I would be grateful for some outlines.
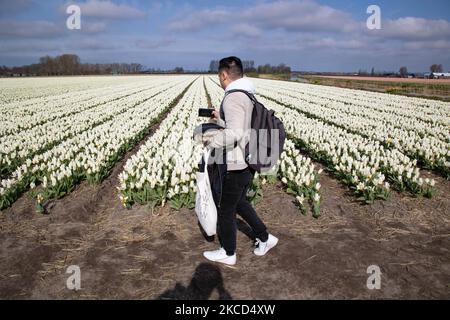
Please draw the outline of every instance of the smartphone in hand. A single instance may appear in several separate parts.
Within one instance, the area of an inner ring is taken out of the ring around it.
[[[214,109],[210,108],[199,108],[198,115],[200,117],[205,117],[210,118],[214,115],[213,114]]]

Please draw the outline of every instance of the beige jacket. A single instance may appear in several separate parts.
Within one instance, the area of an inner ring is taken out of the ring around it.
[[[227,170],[230,171],[246,169],[248,165],[245,162],[245,147],[249,139],[250,133],[253,104],[246,94],[241,92],[236,92],[226,95],[222,103],[222,107],[224,111],[226,121],[218,118],[217,123],[225,128],[224,130],[216,131],[214,135],[207,137],[207,145],[211,148],[225,148],[228,150],[226,154],[227,158]],[[230,83],[225,90],[225,92],[235,89],[245,90],[251,93],[255,94],[255,86],[246,78],[241,78]],[[234,147],[236,141],[237,143],[236,149]]]

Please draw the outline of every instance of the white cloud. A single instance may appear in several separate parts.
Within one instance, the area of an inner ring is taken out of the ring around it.
[[[17,37],[22,38],[49,38],[61,36],[63,34],[63,30],[52,22],[46,21],[32,21],[28,22],[20,21],[4,21],[0,21],[0,37],[7,38],[13,38]]]
[[[409,17],[404,17],[393,20],[382,20],[382,30],[368,30],[365,19],[358,21],[348,12],[323,5],[313,0],[282,0],[280,1],[261,1],[254,4],[243,4],[238,7],[222,7],[198,11],[186,10],[169,24],[169,30],[190,33],[185,36],[195,43],[200,41],[196,32],[202,32],[202,39],[207,39],[211,43],[227,42],[226,48],[230,53],[245,52],[251,56],[262,57],[285,56],[296,61],[309,56],[311,60],[326,59],[319,64],[333,65],[345,60],[349,64],[353,63],[360,68],[362,62],[383,66],[385,60],[389,58],[391,63],[396,60],[398,64],[409,62],[417,66],[421,60],[425,65],[430,60],[448,61],[448,54],[450,43],[450,22],[446,20],[437,20]],[[333,66],[334,71],[339,69]]]
[[[33,4],[33,0],[16,0],[12,1],[8,0],[0,0],[0,16],[10,16],[8,15],[19,13],[27,10],[30,9]]]
[[[241,30],[248,33],[252,37],[261,29],[266,30],[281,29],[294,32],[303,31],[340,32],[348,32],[353,31],[360,25],[354,21],[348,13],[326,6],[322,5],[310,0],[292,0],[290,1],[280,1],[269,3],[262,3],[254,6],[243,8],[227,8],[210,10],[210,9],[203,10],[182,16],[170,22],[168,28],[173,31],[184,31],[186,32],[204,30],[218,25],[239,26],[246,25],[253,28],[246,28],[233,27],[234,29]]]
[[[444,50],[450,51],[450,40],[439,40],[437,41],[414,41],[408,42],[404,44],[404,48],[411,51],[413,50],[417,51]]]
[[[311,39],[303,43],[306,48],[313,48],[317,50],[343,49],[345,50],[349,49],[350,50],[361,50],[369,49],[369,45],[365,42],[359,40],[353,39],[339,39],[327,37],[321,38]]]
[[[231,12],[227,10],[211,10],[207,9],[196,13],[190,14],[186,17],[178,17],[171,21],[168,25],[168,29],[172,31],[182,31],[187,32],[198,31],[206,28],[207,27],[213,27],[219,24],[223,24],[224,23],[231,18]]]
[[[242,36],[251,38],[254,37],[259,37],[262,35],[262,31],[258,28],[252,25],[245,23],[239,23],[231,28],[231,32],[232,31],[234,35]]]
[[[36,52],[40,54],[47,53],[60,50],[61,48],[60,44],[54,43],[50,43],[39,41],[15,42],[4,41],[0,47],[0,52],[5,52],[18,54],[23,53]]]
[[[82,16],[99,18],[110,19],[118,19],[116,20],[125,19],[139,19],[147,17],[147,13],[140,10],[131,6],[126,5],[122,4],[116,4],[111,1],[107,0],[89,0],[85,3],[78,4],[80,7]],[[78,3],[72,2],[76,5]]]
[[[82,22],[81,29],[82,32],[87,33],[99,33],[104,31],[107,30],[108,27],[106,23],[104,22]]]
[[[158,48],[170,46],[172,44],[176,41],[170,38],[166,38],[168,39],[160,39],[156,40],[142,39],[136,40],[135,43],[136,47],[143,49],[156,49]]]
[[[328,6],[322,5],[310,0],[305,0],[301,1],[279,1],[271,3],[264,3],[245,9],[241,15],[241,19],[253,22],[260,27],[266,29],[280,28],[289,31],[315,31],[338,32],[347,32],[355,30],[357,25],[348,13],[333,8]]]
[[[91,38],[87,39],[83,39],[78,41],[73,41],[67,44],[66,49],[74,50],[75,49],[88,50],[92,51],[103,50],[112,50],[117,49],[117,46],[103,39],[98,39]]]
[[[443,20],[430,20],[422,18],[410,17],[403,17],[395,20],[389,20],[382,24],[382,28],[379,32],[379,36],[384,38],[409,41],[426,40],[450,39],[450,22]]]
[[[401,43],[411,41],[441,41],[450,39],[450,22],[445,20],[433,20],[421,18],[405,17],[394,20],[383,21],[381,30],[368,30],[365,21],[357,21],[347,12],[323,5],[311,0],[284,0],[272,2],[264,2],[238,8],[228,7],[187,12],[171,21],[168,26],[168,30],[184,32],[209,31],[215,28],[214,36],[217,40],[221,38],[232,39],[248,38],[243,41],[255,41],[263,35],[268,45],[272,44],[277,36],[292,39],[299,35],[313,35],[316,40],[305,43],[301,43],[301,47],[308,45],[315,48],[326,47],[340,49],[364,49],[373,46],[374,42],[391,45],[393,40]],[[226,29],[224,30],[217,30],[217,25]]]

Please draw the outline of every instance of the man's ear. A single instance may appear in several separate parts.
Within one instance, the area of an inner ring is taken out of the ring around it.
[[[219,78],[223,81],[225,81],[226,80],[228,76],[226,72],[224,71],[226,70],[223,70],[219,72]]]

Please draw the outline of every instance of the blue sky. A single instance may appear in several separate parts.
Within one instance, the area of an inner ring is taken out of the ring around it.
[[[40,56],[67,53],[77,53],[83,62],[137,62],[152,68],[170,68],[181,66],[187,69],[207,69],[210,59],[216,59],[229,55],[236,55],[242,58],[255,60],[256,64],[273,63],[286,63],[296,70],[325,71],[357,71],[358,69],[396,71],[402,66],[407,66],[410,71],[427,71],[432,63],[442,63],[446,71],[450,69],[450,1],[446,0],[371,0],[340,1],[336,0],[231,1],[216,1],[200,0],[190,1],[94,0],[72,1],[42,0],[0,0],[0,65],[21,65],[37,62]],[[81,30],[67,30],[66,25],[67,14],[64,9],[71,4],[78,4],[81,9]],[[381,7],[381,30],[369,30],[366,26],[367,15],[366,10],[371,3]]]

